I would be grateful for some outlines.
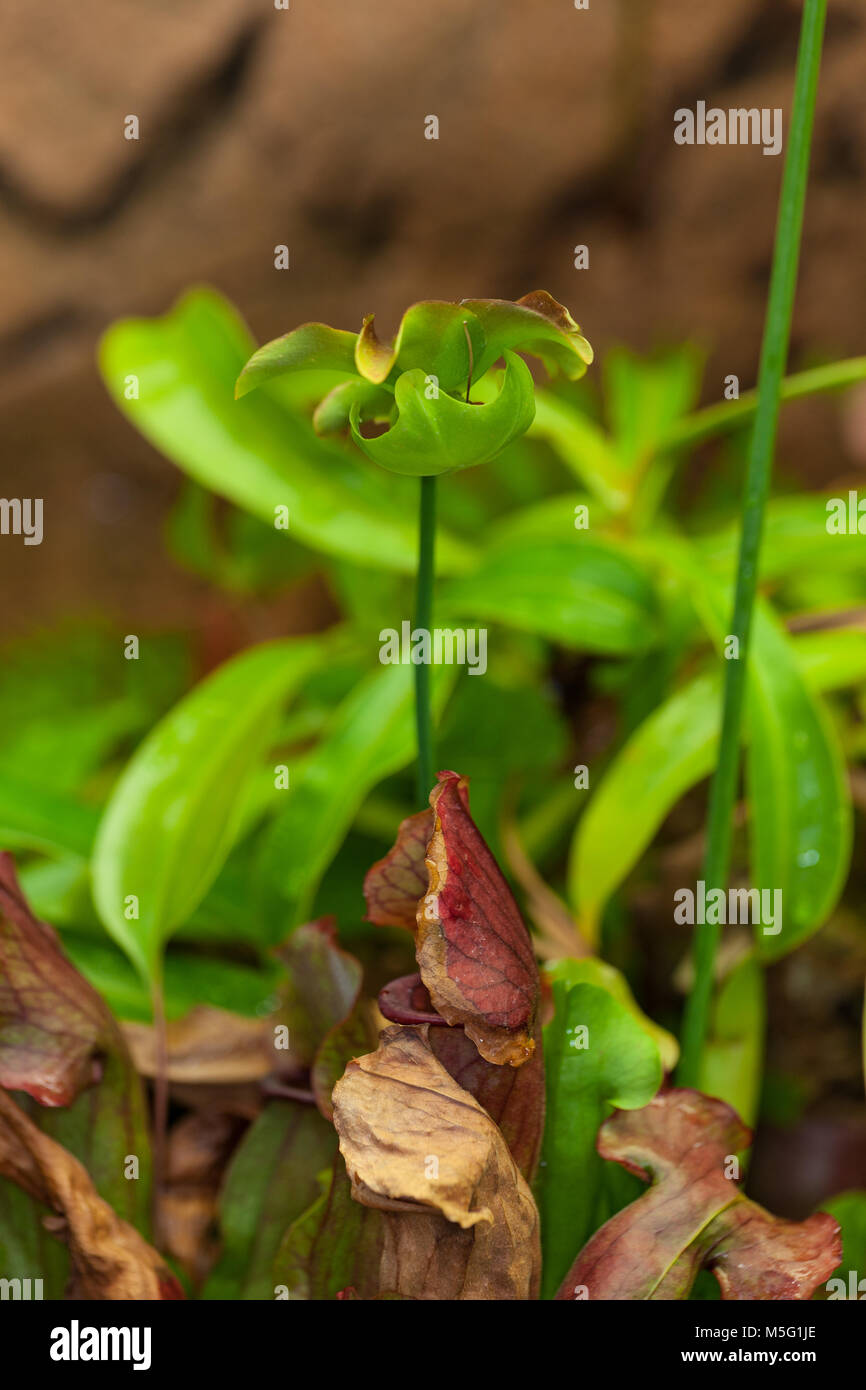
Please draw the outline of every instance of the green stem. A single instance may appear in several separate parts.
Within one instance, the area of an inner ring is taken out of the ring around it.
[[[434,476],[421,476],[420,482],[419,536],[415,616],[415,628],[430,631],[432,623],[436,510],[436,480]],[[434,781],[434,767],[430,686],[430,665],[422,663],[415,666],[416,718],[418,756],[417,765],[418,802],[425,807]]]
[[[718,759],[711,785],[706,850],[703,873],[708,890],[726,886],[730,868],[733,813],[738,783],[740,731],[744,701],[748,650],[765,506],[770,484],[784,371],[788,350],[808,174],[810,148],[827,0],[805,0],[801,29],[790,129],[782,185],[758,382],[758,398],[749,451],[733,617],[730,631],[738,640],[737,658],[725,662],[722,725]],[[699,1085],[702,1054],[708,1030],[720,926],[703,923],[694,935],[695,981],[685,1009],[679,1085]]]
[[[153,1084],[152,1175],[151,1222],[153,1242],[159,1247],[164,1240],[163,1217],[167,1163],[167,1139],[169,1100],[167,1032],[164,999],[163,972],[160,965],[159,974],[153,978],[151,995],[155,1049],[155,1066]]]

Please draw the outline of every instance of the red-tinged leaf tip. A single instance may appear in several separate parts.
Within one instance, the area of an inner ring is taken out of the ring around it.
[[[722,1300],[806,1301],[830,1276],[842,1260],[842,1244],[839,1224],[827,1213],[816,1213],[801,1223],[776,1217],[744,1198],[719,1216],[706,1233],[708,1240],[718,1236],[704,1262],[719,1282]]]
[[[579,333],[580,329],[567,307],[555,299],[548,291],[538,290],[527,293],[515,302],[519,305],[529,309],[547,319],[562,332],[568,334]]]
[[[453,771],[440,772],[438,785],[429,796],[435,820],[426,860],[429,877],[428,890],[418,909],[417,959],[422,978],[437,1012],[451,1024],[462,1024],[484,1058],[496,1064],[522,1065],[534,1051],[533,1028],[538,997],[538,972],[530,939],[516,904],[494,858],[468,812],[468,782]]]
[[[367,920],[376,925],[402,927],[415,932],[418,904],[428,889],[428,876],[425,859],[434,823],[433,811],[426,809],[403,820],[399,826],[397,839],[391,850],[371,867],[365,876],[363,891],[367,906]]]
[[[641,1178],[659,1180],[681,1169],[698,1148],[715,1156],[735,1154],[750,1146],[753,1135],[727,1103],[688,1088],[662,1090],[648,1105],[639,1109],[619,1111],[599,1129],[597,1148],[601,1157],[617,1162]],[[724,1176],[723,1165],[710,1164],[708,1174],[724,1193],[730,1194],[730,1181]]]

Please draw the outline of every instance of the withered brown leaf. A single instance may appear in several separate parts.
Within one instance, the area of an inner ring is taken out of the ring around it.
[[[431,1051],[426,1029],[393,1027],[383,1031],[378,1051],[351,1061],[334,1090],[334,1117],[355,1200],[386,1213],[379,1288],[407,1297],[425,1299],[523,1299],[536,1297],[540,1264],[539,1223],[536,1205],[499,1129],[484,1108],[456,1082]]]
[[[433,1009],[428,993],[419,974],[393,980],[379,993],[379,1010],[390,1021],[414,1025],[430,1023],[429,1043],[434,1054],[454,1079],[477,1100],[499,1126],[523,1176],[533,1182],[542,1143],[545,1105],[545,1083],[541,1028],[536,1022],[534,1055],[520,1068],[498,1066],[485,1060],[461,1026],[449,1027]]]
[[[0,1089],[0,1174],[17,1184],[35,1200],[51,1208],[57,1218],[45,1218],[50,1230],[68,1243],[72,1269],[69,1297],[88,1300],[158,1300],[184,1298],[182,1289],[157,1252],[98,1195],[83,1165],[58,1143],[41,1132],[5,1092]]]
[[[279,1059],[273,1048],[274,1026],[265,1019],[253,1019],[211,1006],[201,1005],[194,1008],[182,1018],[170,1021],[166,1026],[167,1075],[170,1082],[221,1085],[259,1081],[276,1069]],[[158,1052],[156,1034],[152,1025],[125,1022],[121,1029],[140,1075],[152,1078],[157,1074]]]
[[[187,1113],[173,1125],[168,1135],[166,1173],[160,1200],[160,1234],[164,1249],[197,1286],[204,1280],[219,1252],[219,1243],[216,1231],[217,1199],[228,1158],[239,1137],[241,1126],[236,1116],[217,1110],[201,1110]]]

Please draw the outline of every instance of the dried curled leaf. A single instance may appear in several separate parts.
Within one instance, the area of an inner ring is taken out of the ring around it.
[[[418,932],[416,952],[420,972],[436,1010],[452,1025],[462,1024],[484,1058],[499,1065],[521,1066],[535,1050],[533,1036],[538,997],[538,972],[530,939],[516,903],[493,856],[469,814],[467,781],[453,772],[442,772],[430,798],[435,820],[426,858],[430,884],[417,913]]]
[[[65,957],[53,930],[33,917],[17,881],[12,856],[0,853],[0,1085],[8,1089],[26,1091],[44,1106],[68,1106],[94,1079],[93,1058],[99,1053],[123,1047],[115,1024],[104,1002]]]
[[[608,1221],[583,1248],[558,1293],[557,1299],[666,1300],[686,1298],[699,1267],[711,1268],[720,1285],[723,1299],[805,1300],[842,1259],[839,1226],[826,1212],[799,1223],[776,1218],[746,1198],[736,1184],[736,1155],[751,1142],[751,1134],[728,1105],[689,1089],[661,1091],[645,1108],[618,1111],[600,1127],[597,1146],[600,1154],[652,1183],[651,1189]]]
[[[157,1300],[183,1298],[182,1290],[155,1250],[98,1195],[84,1167],[59,1144],[41,1132],[4,1091],[0,1090],[0,1176],[6,1177],[56,1213],[57,1220],[52,1219],[50,1229],[68,1243],[72,1268],[70,1298],[93,1300]]]
[[[400,823],[396,842],[389,852],[372,866],[365,876],[363,891],[367,905],[367,920],[377,925],[402,927],[415,932],[418,904],[428,890],[428,875],[425,860],[434,824],[432,810],[426,809],[405,819]]]
[[[478,1101],[499,1126],[523,1176],[531,1183],[535,1174],[543,1135],[545,1103],[545,1079],[540,1027],[536,1024],[535,1049],[529,1062],[519,1068],[498,1066],[485,1060],[462,1027],[451,1027],[433,1010],[429,996],[419,974],[394,979],[379,992],[379,1011],[392,1022],[415,1025],[429,1024],[432,1030],[428,1036],[431,1050],[453,1078]]]
[[[279,1057],[273,1049],[273,1025],[264,1019],[253,1019],[203,1004],[194,1008],[182,1018],[169,1022],[166,1029],[168,1079],[173,1082],[200,1084],[228,1084],[259,1081],[277,1068]],[[147,1077],[155,1077],[158,1065],[156,1033],[152,1025],[125,1023],[121,1028],[139,1073]]]
[[[495,1123],[479,1103],[456,1083],[431,1051],[426,1030],[395,1026],[384,1031],[377,1052],[351,1061],[334,1090],[334,1120],[356,1201],[387,1213],[379,1288],[407,1297],[429,1299],[524,1299],[536,1296],[540,1263],[538,1214],[532,1195]]]
[[[219,1253],[219,1244],[216,1233],[217,1199],[228,1157],[237,1141],[240,1127],[237,1117],[226,1112],[205,1109],[188,1113],[172,1126],[168,1136],[165,1180],[160,1199],[160,1233],[162,1246],[196,1286],[201,1284]]]

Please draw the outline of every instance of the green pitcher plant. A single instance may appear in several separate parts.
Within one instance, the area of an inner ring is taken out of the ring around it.
[[[534,379],[520,352],[539,358],[551,376],[559,371],[572,381],[580,379],[593,359],[593,350],[568,309],[542,289],[513,302],[503,300],[421,301],[406,309],[393,343],[382,343],[375,332],[373,313],[366,316],[357,335],[322,323],[307,323],[259,348],[248,360],[235,385],[236,399],[287,373],[330,370],[345,377],[318,404],[312,420],[321,436],[349,432],[356,445],[375,462],[391,472],[420,477],[419,535],[415,610],[416,630],[429,631],[432,614],[435,536],[435,477],[488,462],[529,429],[535,417]],[[415,669],[419,804],[423,803],[434,777],[429,668],[421,663]],[[501,374],[495,371],[498,361],[505,362]]]

